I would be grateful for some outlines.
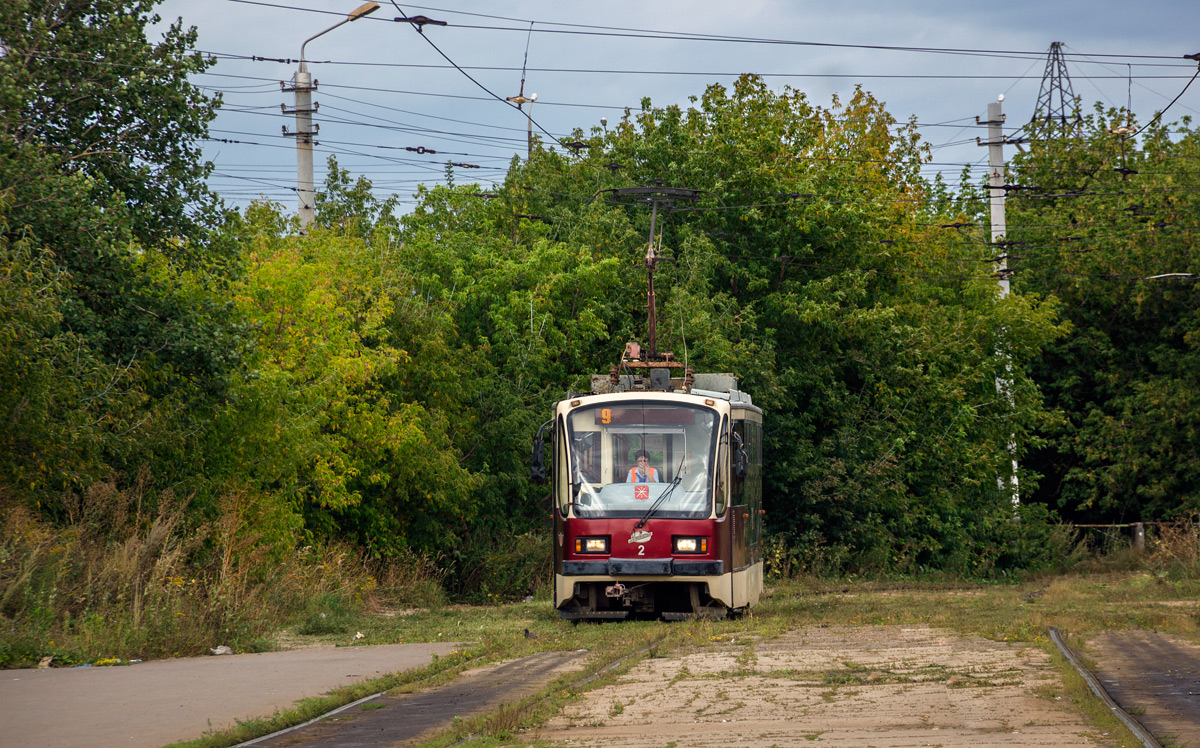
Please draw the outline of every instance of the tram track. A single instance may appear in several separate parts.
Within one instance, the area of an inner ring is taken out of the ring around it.
[[[373,694],[325,713],[304,723],[239,744],[236,748],[361,748],[419,744],[460,725],[478,728],[468,731],[455,745],[466,743],[493,727],[497,721],[516,725],[528,714],[535,712],[554,696],[549,685],[567,678],[554,689],[576,692],[633,660],[652,652],[664,642],[665,634],[640,649],[608,659],[601,654],[599,663],[581,664],[586,655],[593,654],[586,650],[543,652],[509,661],[465,670],[450,682],[414,693],[394,695],[384,692]],[[581,670],[586,674],[577,679],[570,678],[569,673]]]
[[[463,745],[487,735],[503,735],[528,722],[531,717],[552,713],[556,699],[589,693],[596,682],[665,645],[661,637],[634,650],[606,655],[598,652],[543,652],[502,663],[489,663],[462,671],[455,679],[412,694],[373,694],[297,727],[242,744],[259,748],[364,748],[420,744],[453,735],[451,746]],[[1095,694],[1146,748],[1198,745],[1188,726],[1200,730],[1200,648],[1149,631],[1102,632],[1098,637],[1113,637],[1100,648],[1095,637],[1083,645],[1090,656],[1099,656],[1099,665],[1074,651],[1058,628],[1050,628],[1050,638]],[[841,651],[840,657],[870,643],[863,641]],[[1112,656],[1113,646],[1129,655],[1124,659]],[[935,712],[924,717],[932,725],[940,720]],[[1158,670],[1167,673],[1168,680],[1153,680]],[[613,689],[613,684],[601,684],[602,695]],[[884,671],[883,681],[902,676]],[[1016,715],[1002,725],[1018,726]],[[1155,700],[1154,693],[1168,697],[1162,704]],[[865,678],[862,685],[868,687],[875,679]],[[940,687],[929,683],[921,687],[935,690]],[[610,699],[599,694],[584,699]],[[901,723],[889,728],[905,729]],[[1148,692],[1144,682],[1153,682]],[[645,671],[645,664],[633,666]]]
[[[272,741],[278,741],[288,735],[305,729],[315,724],[331,719],[342,713],[364,705],[387,695],[390,689],[374,693],[338,707],[331,709],[308,720],[247,741],[236,744],[231,748],[248,748],[253,745],[262,748],[267,748],[268,743],[277,744],[283,744]],[[460,670],[465,670],[476,664],[481,663],[487,659],[487,655],[478,655],[464,662],[459,666]],[[442,673],[435,673],[416,683],[431,682],[442,677]]]
[[[1146,748],[1163,748],[1162,744],[1149,731],[1114,700],[1101,683],[1082,662],[1072,648],[1067,645],[1060,631],[1054,627],[1049,627],[1050,639],[1083,679],[1090,689]]]
[[[1101,632],[1090,636],[1086,643],[1090,657],[1086,659],[1070,648],[1061,632],[1051,627],[1051,638],[1089,687],[1147,748],[1165,744],[1169,746],[1200,746],[1200,647],[1156,631],[1137,629]]]

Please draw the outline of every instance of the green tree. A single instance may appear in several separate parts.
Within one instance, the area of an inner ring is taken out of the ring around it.
[[[420,277],[418,294],[444,304],[480,384],[476,440],[489,477],[480,496],[486,516],[519,516],[510,501],[531,502],[528,489],[487,493],[486,484],[505,485],[525,464],[530,435],[552,401],[585,385],[577,375],[607,370],[627,339],[645,337],[645,275],[640,263],[649,231],[649,210],[615,201],[609,189],[663,182],[700,191],[695,205],[660,222],[662,248],[674,260],[659,267],[660,349],[673,349],[700,370],[734,371],[768,413],[769,506],[776,531],[840,563],[865,568],[943,567],[982,571],[1040,563],[1021,542],[1041,532],[1039,508],[1023,508],[1027,522],[1014,526],[1011,496],[996,481],[1008,472],[1010,438],[1029,446],[1042,419],[1040,394],[1026,371],[1041,345],[1060,333],[1053,306],[1028,296],[998,300],[985,244],[940,227],[962,217],[934,201],[946,192],[923,182],[918,173],[926,155],[911,125],[898,127],[879,102],[860,90],[845,106],[813,107],[799,91],[772,92],[757,78],[745,77],[731,89],[713,85],[689,109],[643,107],[606,132],[574,133],[579,153],[541,148],[527,164],[515,164],[496,199],[479,198],[475,187],[422,191],[416,211],[405,219],[398,259]],[[996,377],[1012,368],[1013,402],[997,393]]]
[[[378,229],[398,227],[398,220],[395,214],[399,203],[398,197],[393,195],[382,201],[374,196],[370,180],[360,175],[352,185],[350,172],[339,167],[336,157],[331,155],[328,160],[328,168],[324,188],[315,195],[315,222],[319,225],[338,228],[341,233],[367,238]]]
[[[453,548],[461,522],[475,512],[468,495],[476,479],[463,464],[448,431],[462,407],[425,389],[423,379],[431,371],[414,358],[440,348],[438,324],[428,324],[427,306],[414,295],[412,275],[387,263],[387,230],[364,237],[360,222],[332,220],[329,230],[318,225],[301,237],[280,232],[286,223],[274,206],[256,205],[248,211],[242,234],[249,238],[246,272],[233,288],[241,311],[257,333],[248,376],[236,383],[213,438],[219,443],[235,445],[226,451],[219,473],[271,492],[274,501],[290,506],[312,536],[327,540],[350,539],[374,557],[391,557],[409,548],[435,553]],[[413,352],[396,345],[413,341]]]
[[[189,76],[207,69],[213,63],[192,50],[197,34],[175,22],[156,45],[146,40],[146,26],[158,22],[153,0],[89,0],[80,3],[45,0],[5,0],[0,27],[5,52],[0,62],[0,183],[14,195],[8,210],[11,232],[31,232],[43,241],[79,242],[78,255],[97,241],[78,241],[85,237],[107,237],[112,245],[133,238],[160,251],[186,254],[201,231],[217,202],[203,183],[212,167],[200,157],[199,144],[219,104],[188,81]],[[69,263],[76,258],[66,255],[59,261]]]
[[[219,103],[204,96],[187,78],[212,64],[190,49],[196,34],[174,24],[157,44],[145,39],[153,3],[128,0],[77,2],[7,0],[0,17],[0,211],[8,275],[42,273],[54,280],[43,299],[27,296],[23,315],[52,298],[55,313],[36,326],[22,326],[8,341],[9,355],[25,357],[49,381],[74,377],[76,362],[85,362],[102,382],[36,412],[23,406],[33,392],[16,392],[7,406],[23,414],[10,436],[14,444],[52,439],[45,447],[70,468],[42,471],[43,450],[20,451],[0,480],[20,486],[20,493],[52,509],[56,492],[150,464],[155,474],[175,485],[196,487],[203,458],[191,453],[241,363],[242,333],[222,288],[233,268],[236,249],[209,230],[225,217],[203,183],[211,167],[200,159],[199,143]],[[62,343],[77,350],[73,361],[61,355]]]
[[[1028,152],[1013,157],[1011,181],[1031,188],[1008,199],[1010,239],[1013,243],[1014,290],[1060,299],[1063,312],[1073,332],[1048,346],[1035,372],[1051,406],[1063,412],[1063,423],[1046,433],[1052,442],[1031,457],[1034,465],[1050,477],[1037,497],[1081,521],[1153,521],[1200,508],[1200,411],[1196,395],[1200,390],[1200,261],[1195,250],[1200,217],[1200,184],[1194,164],[1200,153],[1200,133],[1186,120],[1173,124],[1155,123],[1139,129],[1130,112],[1096,106],[1077,128],[1031,144]]]
[[[530,440],[549,404],[563,396],[579,374],[602,366],[596,354],[624,303],[612,290],[622,286],[622,262],[595,247],[550,239],[547,224],[521,216],[522,207],[513,201],[480,199],[478,185],[421,190],[417,209],[404,218],[399,244],[386,261],[414,278],[413,297],[428,305],[423,325],[441,331],[437,349],[426,344],[418,356],[415,336],[421,328],[396,326],[395,333],[422,368],[409,379],[414,395],[430,405],[457,404],[458,411],[447,411],[452,436],[467,466],[480,477],[471,495],[478,521],[462,525],[464,543],[452,554],[457,574],[453,582],[460,591],[477,593],[487,591],[526,594],[530,589],[512,589],[488,576],[496,570],[495,555],[509,550],[499,538],[510,538],[543,525],[545,488],[528,483]]]
[[[81,490],[106,471],[106,453],[127,452],[136,446],[129,435],[146,398],[136,387],[136,371],[102,362],[82,337],[62,326],[61,304],[72,294],[72,278],[40,253],[31,250],[27,239],[13,246],[0,234],[0,366],[7,373],[0,387],[0,473],[10,489],[6,499],[29,495],[41,499],[47,486]]]

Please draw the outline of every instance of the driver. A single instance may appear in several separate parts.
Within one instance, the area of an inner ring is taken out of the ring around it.
[[[646,450],[639,450],[636,454],[636,465],[629,470],[626,478],[626,482],[635,483],[641,483],[660,482],[659,473],[657,469],[649,465],[649,458]]]

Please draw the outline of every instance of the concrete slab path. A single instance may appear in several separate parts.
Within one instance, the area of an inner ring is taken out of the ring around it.
[[[445,656],[459,645],[441,643],[317,648],[280,652],[159,660],[124,666],[0,671],[0,745],[11,748],[158,748],[169,743],[201,737],[207,730],[222,730],[249,719],[268,717],[295,704],[299,699],[323,695],[335,688],[426,665],[434,655]]]

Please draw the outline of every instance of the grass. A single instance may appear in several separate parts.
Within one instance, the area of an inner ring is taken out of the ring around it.
[[[1145,556],[1123,552],[1079,565],[1073,573],[1032,575],[1018,582],[987,583],[937,576],[875,579],[803,577],[772,582],[760,606],[739,620],[571,625],[559,619],[548,601],[474,606],[446,605],[435,563],[423,558],[389,569],[369,569],[347,552],[336,548],[313,550],[285,564],[270,564],[255,536],[243,536],[219,525],[191,529],[180,523],[179,502],[165,493],[152,501],[114,493],[98,497],[107,514],[82,518],[72,529],[55,530],[15,511],[6,515],[0,543],[0,666],[32,666],[51,656],[55,665],[109,663],[204,652],[207,647],[230,642],[240,652],[325,643],[345,646],[421,642],[460,642],[464,649],[423,669],[336,690],[281,714],[187,744],[199,748],[227,746],[298,723],[373,693],[424,689],[449,680],[468,667],[545,651],[586,649],[593,653],[586,672],[557,680],[539,694],[485,717],[459,721],[445,733],[449,742],[502,743],[552,715],[587,690],[610,681],[640,657],[664,657],[716,643],[741,646],[735,665],[720,677],[734,679],[756,672],[756,642],[807,626],[927,625],[1002,642],[1032,643],[1054,654],[1046,632],[1052,624],[1081,642],[1098,631],[1146,628],[1200,641],[1200,537],[1191,524],[1162,528]],[[799,680],[822,682],[828,693],[865,684],[941,678],[963,687],[988,685],[966,673],[911,673],[866,669],[849,662],[838,671],[791,674]],[[1049,697],[1077,703],[1099,731],[1120,735],[1123,731],[1064,668],[1064,690]],[[251,505],[250,497],[235,494],[221,499],[234,514]],[[203,544],[209,549],[207,567],[185,563]]]
[[[444,641],[465,642],[464,652],[416,671],[345,688],[264,721],[239,725],[235,731],[183,744],[191,748],[221,748],[302,721],[372,693],[415,691],[445,682],[467,668],[544,651],[588,650],[593,654],[585,671],[557,679],[539,693],[489,715],[458,721],[429,745],[491,745],[520,740],[523,730],[545,721],[588,690],[610,682],[639,659],[698,649],[713,643],[741,645],[737,670],[750,673],[755,656],[754,643],[806,626],[926,625],[998,641],[1032,644],[1048,651],[1063,674],[1061,689],[1039,693],[1043,698],[1067,700],[1079,710],[1098,733],[1107,733],[1114,745],[1138,745],[1122,742],[1123,726],[1102,707],[1048,639],[1048,625],[1070,632],[1076,644],[1097,632],[1114,629],[1152,628],[1200,643],[1200,609],[1191,603],[1200,597],[1200,580],[1177,578],[1149,571],[1100,572],[1039,577],[1017,584],[928,583],[918,579],[847,583],[834,580],[804,579],[772,583],[762,604],[753,613],[736,620],[572,625],[559,619],[547,601],[496,606],[444,606],[396,614],[347,614],[341,631],[290,635],[294,642],[351,644],[348,632],[364,634],[353,645]],[[988,678],[951,670],[897,671],[847,662],[838,670],[786,675],[825,687],[831,699],[842,689],[887,682],[935,681],[962,688],[984,687],[1005,681],[1003,672]],[[608,717],[618,717],[626,707],[613,702]]]
[[[1200,597],[1200,579],[1172,579],[1147,572],[1121,572],[1033,578],[1023,584],[998,585],[924,584],[916,580],[905,582],[867,582],[850,585],[812,580],[777,584],[758,616],[770,615],[794,624],[803,622],[854,625],[891,624],[926,624],[1000,641],[1046,642],[1049,625],[1081,635],[1107,630],[1150,628],[1170,632],[1194,641],[1200,640],[1200,611],[1189,604]],[[1045,590],[1038,597],[1027,599],[1032,590]]]

